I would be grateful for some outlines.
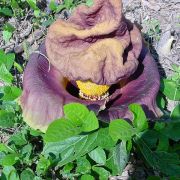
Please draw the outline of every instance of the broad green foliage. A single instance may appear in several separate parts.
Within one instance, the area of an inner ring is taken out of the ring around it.
[[[117,141],[118,139],[125,140],[130,140],[132,137],[136,132],[136,131],[129,123],[122,119],[118,119],[113,121],[110,123],[109,129],[109,133],[113,140]]]
[[[86,5],[88,6],[92,6],[93,4],[93,0],[86,0]]]
[[[134,122],[131,124],[122,119],[112,121],[108,127],[104,127],[98,126],[93,128],[87,132],[83,132],[83,123],[86,122],[86,118],[90,112],[84,105],[78,104],[69,104],[64,107],[65,111],[65,119],[62,119],[55,121],[50,125],[48,130],[45,135],[37,131],[26,128],[15,134],[8,140],[8,145],[0,144],[0,164],[3,168],[3,176],[10,176],[8,173],[12,174],[13,178],[17,179],[27,176],[27,178],[40,178],[45,177],[47,178],[51,176],[50,170],[53,168],[61,172],[56,177],[63,178],[68,178],[79,177],[82,179],[99,179],[106,180],[111,175],[117,175],[122,173],[129,160],[129,156],[133,147],[139,150],[148,164],[154,169],[158,170],[167,176],[179,176],[179,172],[180,168],[179,163],[179,157],[177,153],[176,146],[170,148],[169,140],[176,142],[180,139],[179,132],[179,121],[173,118],[177,116],[177,106],[172,113],[172,121],[166,123],[164,122],[156,122],[154,127],[148,129],[147,119],[141,107],[137,104],[133,104],[129,107],[134,115]],[[44,139],[45,143],[39,152],[35,149],[39,146],[32,143],[32,139],[35,138],[40,139],[40,137]],[[35,161],[37,161],[35,171],[32,171],[31,166]],[[21,164],[26,164],[25,168],[21,167]],[[94,124],[94,122],[89,120],[89,124]],[[18,171],[18,173],[15,167],[21,168]],[[77,132],[76,129],[77,127],[80,127]],[[71,123],[66,125],[64,122]],[[72,114],[70,114],[71,110],[72,108]],[[140,124],[141,121],[143,125]]]
[[[156,97],[158,107],[162,110],[165,109],[166,105],[166,101],[164,95],[163,97],[162,93],[160,93],[157,95],[157,99]]]
[[[122,141],[122,142],[118,144],[114,147],[111,150],[108,158],[106,162],[106,166],[111,170],[113,176],[114,175],[121,174],[123,171],[129,159],[129,153],[127,151],[126,147],[127,143],[124,141]]]
[[[81,176],[81,180],[94,180],[94,177],[88,174],[83,175]]]
[[[115,146],[116,142],[116,141],[113,140],[109,134],[109,128],[100,128],[99,131],[97,141],[98,146],[102,147],[104,149],[108,150]]]
[[[144,23],[147,27],[147,33],[149,37],[155,39],[153,40],[159,41],[160,39],[160,32],[161,34],[160,24],[159,20],[155,19],[147,19],[149,20],[144,20]]]
[[[104,165],[106,162],[106,156],[105,151],[100,147],[95,148],[93,151],[89,152],[89,154],[88,154],[92,160],[94,160],[97,164]]]
[[[96,117],[94,112],[90,111],[83,105],[75,103],[71,104],[69,104],[64,106],[64,111],[66,119],[61,119],[57,120],[50,124],[47,130],[45,137],[45,141],[48,142],[55,142],[64,140],[68,138],[79,134],[83,132],[89,132],[95,130],[99,127],[98,119]]]
[[[3,38],[6,43],[9,42],[10,38],[12,37],[13,33],[15,30],[15,29],[11,24],[7,23],[3,26]]]
[[[1,85],[0,86],[0,128],[9,128],[14,126],[20,119],[17,115],[17,111],[19,108],[16,101],[17,99],[21,94],[21,89],[13,85],[14,78],[11,72],[12,69],[15,62],[15,54],[11,53],[5,54],[5,52],[1,50],[0,51],[0,84],[3,84]]]
[[[174,153],[169,153],[162,151],[152,151],[143,140],[139,137],[138,136],[135,140],[135,141],[137,144],[144,157],[150,166],[158,170],[159,170],[165,174],[169,176],[180,176],[180,168],[179,163],[180,165],[180,160],[178,154]]]
[[[180,100],[180,84],[178,84],[174,81],[168,79],[164,79],[163,81],[162,79],[162,86],[161,88],[164,94],[171,100]]]
[[[64,119],[60,119],[55,121],[48,127],[45,137],[45,141],[48,142],[55,142],[62,141],[70,137],[77,135],[82,132],[81,127],[79,127],[72,121]]]
[[[2,178],[10,180],[20,180],[20,179],[15,168],[12,166],[6,166],[4,167],[2,172],[3,172]]]
[[[7,69],[5,65],[6,64],[2,64],[1,66],[0,64],[0,80],[5,83],[10,84],[11,84],[13,80],[13,76],[12,75]]]
[[[34,179],[35,176],[33,171],[31,169],[27,168],[28,169],[23,170],[21,174],[20,175],[20,179],[21,179],[24,180],[22,179],[30,180]]]
[[[92,170],[98,174],[98,179],[101,180],[107,180],[110,175],[109,170],[108,172],[105,168],[101,167],[94,166],[93,165]]]
[[[172,65],[173,70],[174,68],[174,73],[171,78],[166,79],[162,79],[161,82],[161,90],[164,95],[168,97],[167,98],[171,100],[180,101],[180,68],[179,66],[174,64],[175,65]]]
[[[89,112],[89,110],[83,105],[75,103],[70,104],[66,105],[65,104],[64,109],[65,117],[70,120],[72,121],[78,126],[82,127],[82,131],[84,132],[88,132],[97,129],[99,126],[98,119],[96,117],[94,112]]]
[[[136,129],[140,132],[148,128],[148,124],[146,116],[141,106],[137,104],[131,104],[129,107],[129,108],[133,114],[134,116],[133,124],[135,128],[138,128]]]
[[[101,137],[99,134],[99,132],[95,132],[88,135],[81,135],[72,137],[63,141],[57,142],[50,142],[46,144],[44,148],[43,153],[46,157],[48,157],[53,154],[56,158],[61,157],[59,163],[60,167],[61,166],[76,159],[77,158],[86,154],[93,150],[94,148],[98,146],[97,141],[97,139]]]
[[[159,171],[165,176],[171,176],[178,177],[180,173],[179,155],[178,157],[180,134],[179,105],[173,110],[169,116],[172,121],[164,122],[156,122],[153,127],[148,125],[148,120],[141,106],[137,104],[132,104],[128,107],[134,118],[132,124],[122,119],[117,119],[107,124],[102,126],[95,114],[82,104],[72,103],[64,106],[64,118],[56,120],[50,124],[45,134],[24,126],[24,128],[12,135],[8,140],[6,144],[0,143],[0,167],[2,167],[2,177],[12,179],[22,179],[26,177],[26,179],[46,179],[51,178],[52,174],[51,169],[55,170],[57,178],[73,179],[77,177],[81,179],[97,179],[106,180],[112,175],[120,175],[123,171],[129,160],[130,153],[135,149],[139,152],[148,165],[154,169]],[[14,127],[19,121],[16,112],[20,110],[16,106],[12,105],[21,94],[21,90],[10,83],[8,85],[1,87],[1,99],[3,103],[0,110],[0,127]],[[7,61],[1,60],[2,64],[9,70],[13,67],[15,58],[13,54],[6,54],[2,51],[0,51]],[[171,145],[173,141],[173,146]]]
[[[21,94],[21,92],[22,92],[20,88],[13,86],[5,86],[2,88],[3,98],[2,96],[1,100],[6,101],[13,101],[17,99]]]
[[[10,16],[9,17],[13,16],[13,13],[11,9],[4,7],[2,8],[0,8],[0,14],[2,14],[6,16]]]
[[[11,112],[8,112],[4,110],[0,110],[0,127],[1,127],[5,128],[6,126],[6,128],[11,127],[14,125],[15,121],[15,114]]]
[[[171,118],[173,121],[177,121],[175,120],[180,121],[180,104],[178,105],[174,108],[174,109],[171,114]]]
[[[40,14],[40,9],[37,7],[36,2],[37,4],[36,0],[27,0],[27,2],[29,5],[34,11],[34,14],[37,18]]]
[[[91,169],[91,164],[87,158],[85,157],[87,156],[82,156],[84,157],[77,158],[76,163],[77,163],[76,172],[77,173],[84,173],[82,174],[90,173]]]
[[[5,65],[7,70],[9,71],[12,67],[15,59],[15,54],[11,53],[5,54],[5,52],[1,50],[0,51],[0,65],[4,64]]]

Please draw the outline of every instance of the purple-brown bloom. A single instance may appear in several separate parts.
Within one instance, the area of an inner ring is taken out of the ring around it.
[[[101,110],[99,114],[99,118],[104,121],[108,121],[118,118],[132,119],[132,115],[128,110],[128,105],[132,103],[138,103],[142,105],[146,113],[148,118],[153,118],[159,116],[160,112],[156,105],[156,96],[159,89],[159,76],[156,64],[153,59],[148,50],[143,43],[141,35],[137,27],[125,18],[122,13],[122,4],[120,0],[95,0],[93,6],[89,7],[82,5],[78,7],[68,21],[58,20],[50,26],[46,39],[39,49],[39,54],[32,54],[24,73],[23,94],[21,98],[21,104],[25,121],[32,127],[44,131],[52,121],[63,116],[63,105],[73,102],[77,102],[85,104],[91,109],[97,112]],[[76,81],[80,81],[84,82],[89,81],[98,85],[105,85],[110,87],[108,91],[109,96],[107,98],[95,101],[79,99],[79,89],[77,88]],[[106,108],[102,110],[105,105]]]

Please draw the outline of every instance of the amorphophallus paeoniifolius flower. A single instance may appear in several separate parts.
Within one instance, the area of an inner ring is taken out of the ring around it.
[[[153,118],[159,116],[160,112],[156,105],[156,96],[159,89],[159,77],[158,70],[154,61],[148,50],[144,44],[140,32],[136,26],[125,18],[122,13],[122,2],[119,0],[94,0],[94,5],[90,7],[83,5],[79,6],[70,18],[66,21],[60,19],[54,22],[49,28],[45,42],[39,48],[40,54],[33,53],[30,58],[24,73],[23,88],[23,93],[20,100],[23,111],[23,115],[24,119],[31,127],[45,131],[50,123],[56,119],[63,116],[63,105],[73,102],[83,103],[92,110],[99,112],[99,119],[107,121],[119,118],[132,119],[132,115],[127,108],[132,103],[137,103],[141,104],[148,118]]]

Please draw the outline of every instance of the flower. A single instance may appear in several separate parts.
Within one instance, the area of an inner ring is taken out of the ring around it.
[[[122,4],[120,0],[95,0],[93,7],[88,7],[84,5],[79,6],[71,17],[66,21],[59,19],[51,25],[47,34],[45,42],[39,48],[40,54],[33,53],[30,58],[24,73],[23,88],[23,93],[20,100],[24,119],[31,127],[45,132],[49,124],[56,119],[63,116],[63,105],[73,102],[77,102],[87,105],[89,109],[96,111],[100,120],[107,121],[119,118],[132,119],[132,115],[128,109],[128,105],[132,103],[137,103],[141,104],[148,118],[158,117],[161,113],[156,104],[156,96],[158,92],[160,83],[158,70],[155,62],[142,40],[141,34],[137,27],[123,16],[122,12]],[[86,86],[90,84],[92,92],[102,91],[98,94],[88,93]],[[79,86],[84,96],[89,98],[83,99],[79,97]],[[109,95],[102,98],[107,90]],[[94,95],[97,95],[94,100]]]

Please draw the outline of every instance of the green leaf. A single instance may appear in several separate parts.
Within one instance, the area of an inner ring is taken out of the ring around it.
[[[7,23],[3,26],[3,38],[6,43],[9,41],[12,36],[12,35],[15,30],[15,29],[11,24]]]
[[[14,113],[5,111],[6,110],[0,110],[0,127],[7,128],[12,127],[14,125],[15,121],[14,122],[15,114]]]
[[[33,11],[35,12],[34,13],[35,17],[39,17],[40,15],[40,10],[38,9]]]
[[[132,141],[133,140],[129,140],[127,141],[127,145],[126,149],[127,147],[127,152],[130,153],[131,151],[133,146]]]
[[[157,151],[153,152],[154,156],[157,156],[155,157],[157,160],[156,159],[157,163],[161,163],[159,162],[162,161],[163,161],[167,163],[168,164],[179,164],[180,163],[180,159],[178,154],[174,153],[169,153],[162,151]],[[158,160],[160,159],[160,161]]]
[[[2,50],[0,50],[0,65],[2,65],[4,63],[8,71],[12,68],[15,58],[15,54],[13,53],[12,53],[4,54],[6,53]]]
[[[176,72],[180,72],[180,66],[176,65],[177,64],[173,64],[171,65],[174,71]]]
[[[174,153],[160,152],[154,152],[154,157],[155,161],[154,162],[157,169],[158,169],[165,174],[169,176],[178,176],[179,178],[180,174],[180,166],[178,165],[180,161],[178,154]]]
[[[158,107],[162,109],[162,111],[165,107],[166,103],[164,97],[159,93],[157,96],[156,100]]]
[[[178,120],[179,122],[180,120],[180,104],[178,105],[174,108],[174,109],[171,114],[171,119],[174,121]]]
[[[177,86],[176,82],[168,79],[163,79],[161,82],[161,90],[163,93],[164,94],[171,100],[179,101],[180,99],[180,87]]]
[[[139,134],[141,138],[148,146],[148,147],[152,148],[156,148],[157,146],[158,139],[159,137],[159,133],[157,131],[153,130],[147,130],[141,133],[139,133]]]
[[[27,139],[26,141],[25,135],[20,132],[19,132],[15,134],[10,137],[9,142],[10,142],[18,146],[22,146],[26,144],[27,144]]]
[[[139,132],[143,131],[148,128],[148,124],[146,116],[142,108],[139,104],[131,104],[130,106],[129,104],[129,109],[130,109],[134,116],[133,120],[132,124],[133,122],[134,127],[136,127],[138,131]]]
[[[50,26],[55,20],[53,18],[49,18],[49,19],[42,22],[42,26],[45,26],[46,28]]]
[[[102,180],[108,180],[109,176],[110,176],[110,172],[105,169],[106,168],[93,166],[92,169],[94,171],[99,175],[99,178],[97,179]]]
[[[28,168],[24,170],[23,170],[20,176],[21,180],[33,180],[35,176],[32,170]]]
[[[166,126],[164,122],[156,122],[154,126],[154,128],[156,131],[160,131],[166,127],[164,126]]]
[[[161,180],[161,178],[157,176],[150,176],[146,179],[149,180]]]
[[[8,146],[6,144],[0,143],[0,152],[11,153],[15,153],[13,149],[12,149]]]
[[[13,53],[9,53],[7,54],[6,55],[5,62],[4,62],[8,71],[9,70],[12,68],[15,58],[15,54]]]
[[[126,146],[126,142],[124,141],[120,142],[122,143],[117,144],[115,148],[113,148],[111,154],[110,152],[110,156],[107,161],[106,166],[112,171],[112,175],[122,174],[123,171],[125,167],[128,162],[129,158],[129,153],[127,151]]]
[[[2,160],[2,165],[5,166],[10,166],[14,165],[19,158],[17,155],[18,154],[9,154],[5,156]]]
[[[5,30],[3,30],[3,39],[7,44],[8,42],[12,36],[13,33],[9,31]]]
[[[12,101],[16,99],[21,95],[22,91],[22,90],[14,86],[4,86],[3,89],[3,94],[4,94],[2,98],[1,99],[5,101]]]
[[[94,112],[92,111],[90,112],[89,113],[85,118],[82,123],[82,126],[83,132],[90,132],[99,128],[99,123],[97,118]]]
[[[33,180],[43,180],[41,177],[35,176]]]
[[[92,6],[94,2],[92,1],[94,0],[86,0],[86,5],[90,7]]]
[[[57,6],[56,13],[58,13],[62,11],[62,10],[67,8],[66,7],[64,4],[61,4]]]
[[[174,72],[172,76],[170,77],[172,81],[176,82],[177,86],[180,79],[180,73],[178,72]]]
[[[0,165],[2,165],[2,161],[6,155],[5,153],[0,151]]]
[[[36,4],[36,0],[27,0],[27,2],[32,9],[34,10],[38,10],[39,9]]]
[[[44,138],[45,142],[55,142],[62,141],[70,137],[77,135],[82,132],[82,127],[80,127],[76,126],[76,124],[70,120],[62,119],[58,119],[60,120],[53,121],[49,126],[47,130]]]
[[[41,136],[43,133],[39,130],[35,130],[30,128],[30,135],[35,136],[33,137]]]
[[[70,7],[73,6],[73,0],[65,0],[64,2],[67,9],[68,9],[72,8]]]
[[[14,67],[21,73],[23,73],[23,69],[21,65],[16,62],[14,62]]]
[[[169,145],[169,141],[168,137],[167,137],[162,134],[162,135],[159,136],[159,142],[157,147],[157,151],[168,151]]]
[[[122,140],[129,140],[131,139],[134,134],[135,136],[136,131],[129,123],[122,119],[116,119],[118,120],[114,120],[110,122],[109,129],[109,133],[113,140],[116,141],[119,139]]]
[[[12,74],[8,71],[5,65],[6,64],[2,64],[1,66],[0,64],[0,80],[6,83],[11,84],[13,79],[13,78]]]
[[[89,132],[95,130],[99,127],[99,123],[97,118],[94,112],[93,111],[89,112],[88,108],[84,105],[77,103],[72,103],[64,106],[64,110],[65,116],[67,119],[72,121],[78,126],[82,126],[82,131],[85,132]]]
[[[179,132],[180,126],[180,122],[176,122],[178,123],[167,123],[169,124],[165,127],[167,128],[162,129],[161,132],[164,136],[166,136],[171,139],[175,141],[176,141],[180,140],[180,130]]]
[[[97,142],[98,132],[95,132],[91,134],[74,136],[70,138],[60,142],[52,142],[48,143],[44,146],[43,153],[46,157],[48,157],[52,154],[56,157],[56,161],[58,162],[59,166],[64,166],[62,165],[69,163],[67,162],[71,162],[79,157],[83,156],[87,153],[91,151],[96,147],[97,147]],[[59,158],[60,156],[60,160]]]
[[[66,104],[64,107],[64,112],[65,116],[68,120],[72,120],[73,121],[78,125],[82,125],[82,123],[86,118],[89,114],[89,112],[88,108],[84,105],[77,103],[72,103],[70,104]]]
[[[82,174],[90,173],[91,168],[91,164],[90,163],[86,158],[86,156],[82,156],[84,157],[79,157],[76,161],[77,165],[76,172]]]
[[[109,134],[109,128],[103,128],[99,129],[99,131],[97,141],[98,146],[102,147],[100,148],[108,149],[114,147],[116,143],[117,142],[113,140]]]
[[[68,174],[73,170],[74,166],[75,165],[71,162],[69,163],[67,163],[63,168],[63,172],[64,174]]]
[[[6,16],[12,17],[13,15],[13,13],[11,9],[6,7],[2,8],[0,8],[0,14],[2,14]]]
[[[106,162],[106,156],[105,152],[101,147],[97,147],[97,148],[88,153],[88,154],[92,160],[93,160],[98,164],[104,165]]]
[[[40,10],[37,6],[36,4],[36,0],[27,0],[27,2],[29,5],[34,11],[34,13],[35,17],[39,17],[40,15]]]
[[[45,156],[40,156],[40,158],[38,162],[36,167],[36,171],[38,175],[44,175],[47,171],[49,167],[51,164],[50,160],[44,157]]]
[[[154,167],[154,163],[153,158],[154,160],[153,152],[143,139],[140,135],[137,135],[134,139],[134,140],[138,147],[140,151],[143,155],[145,159],[151,167]]]
[[[55,0],[51,0],[49,4],[49,9],[52,11],[56,11],[57,7],[57,3],[56,5]]]
[[[83,175],[81,176],[81,180],[94,180],[94,177],[88,174]]]
[[[21,150],[21,158],[23,159],[24,163],[28,163],[27,164],[31,161],[30,157],[32,153],[33,147],[31,144],[28,144],[24,146]]]
[[[16,170],[13,166],[6,166],[4,167],[2,173],[3,171],[3,174],[7,180],[19,180],[19,177]]]
[[[11,0],[11,6],[13,10],[20,9],[20,8],[17,1],[15,0]]]
[[[180,174],[180,166],[178,165],[180,161],[178,154],[174,153],[170,153],[159,151],[155,151],[153,152],[148,146],[141,138],[140,136],[135,138],[134,139],[138,146],[141,152],[148,163],[149,165],[155,169],[160,171],[165,174],[169,176],[179,176]]]
[[[0,109],[5,110],[8,112],[16,113],[16,112],[20,110],[20,108],[18,104],[16,103],[18,102],[12,101],[2,101],[2,104],[0,104]]]

